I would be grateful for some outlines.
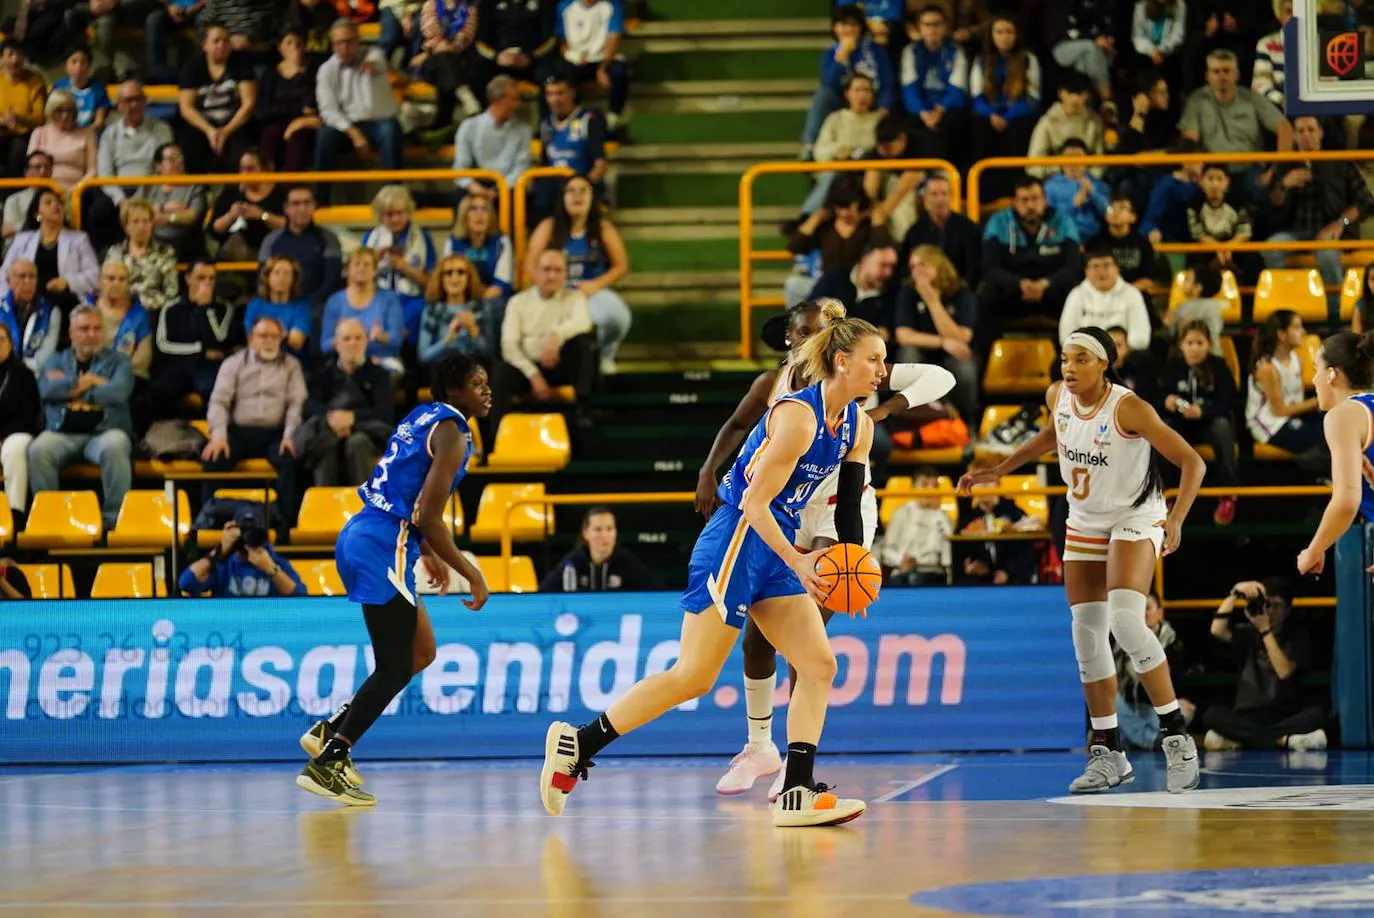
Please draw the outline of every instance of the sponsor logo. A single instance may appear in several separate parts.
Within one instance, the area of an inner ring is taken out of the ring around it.
[[[1094,453],[1069,447],[1061,442],[1059,446],[1061,455],[1072,464],[1087,467],[1109,468],[1108,457],[1101,453]]]

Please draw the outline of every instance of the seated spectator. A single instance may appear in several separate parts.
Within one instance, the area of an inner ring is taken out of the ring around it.
[[[221,364],[231,354],[243,347],[245,336],[240,326],[237,307],[215,296],[217,272],[212,262],[199,260],[190,265],[186,275],[186,294],[158,312],[154,346],[153,364],[149,390],[149,399],[156,413],[179,403],[189,392],[196,395],[208,405]]]
[[[845,79],[855,71],[868,76],[874,81],[879,110],[885,113],[895,109],[897,85],[887,51],[866,34],[866,25],[862,11],[855,5],[840,5],[832,13],[832,33],[837,41],[822,57],[819,86],[812,98],[802,135],[802,159],[812,159],[812,151],[826,116],[843,106],[842,92]]]
[[[302,269],[294,259],[284,256],[273,256],[266,259],[260,270],[256,297],[250,301],[245,312],[244,331],[249,333],[259,319],[266,317],[276,319],[286,331],[285,346],[288,352],[304,363],[306,359],[306,345],[311,335],[312,311],[310,302],[301,293]]]
[[[122,263],[128,269],[130,289],[144,309],[154,313],[171,303],[180,294],[175,252],[169,246],[153,238],[154,221],[155,217],[152,205],[144,198],[125,199],[119,209],[125,240],[112,247],[106,254],[106,262],[115,261]]]
[[[38,375],[38,386],[44,407],[44,429],[29,446],[28,459],[31,493],[59,490],[59,470],[81,458],[99,466],[103,496],[102,513],[106,530],[113,528],[132,477],[132,421],[128,405],[135,381],[128,357],[102,344],[104,333],[100,309],[83,304],[72,311],[69,326],[71,347],[52,356]]]
[[[0,168],[5,176],[20,176],[23,172],[26,155],[29,151],[29,134],[43,122],[45,117],[44,107],[47,91],[42,75],[28,68],[23,50],[14,39],[0,41],[0,107],[7,113],[0,120]]]
[[[92,130],[78,127],[76,123],[76,100],[67,90],[55,90],[48,97],[44,108],[48,121],[34,129],[29,135],[29,153],[41,152],[49,154],[53,162],[52,179],[68,193],[78,182],[96,175],[96,140]]]
[[[908,259],[909,283],[902,285],[897,297],[893,322],[895,343],[903,349],[901,361],[935,363],[947,369],[955,376],[956,386],[947,398],[959,409],[960,416],[971,423],[978,417],[977,398],[980,382],[978,366],[972,350],[977,308],[976,299],[941,249],[933,245],[922,245],[912,250]]]
[[[284,172],[307,171],[313,162],[318,130],[323,126],[316,99],[316,74],[306,59],[304,37],[298,30],[287,29],[278,40],[279,63],[262,74],[256,111],[262,125],[261,138],[262,160],[280,163]]]
[[[1117,194],[1112,196],[1104,218],[1105,229],[1087,243],[1087,248],[1110,250],[1124,279],[1144,292],[1153,285],[1157,267],[1157,258],[1152,245],[1135,227],[1138,218],[1130,196]]]
[[[1143,400],[1153,405],[1158,404],[1161,379],[1161,371],[1149,349],[1135,350],[1130,347],[1127,330],[1119,326],[1111,326],[1107,331],[1117,349],[1117,359],[1113,366],[1121,382]]]
[[[299,295],[309,303],[313,309],[318,309],[329,295],[337,289],[342,275],[342,257],[339,239],[333,232],[314,223],[316,204],[313,191],[304,185],[288,189],[286,196],[286,226],[267,235],[257,259],[265,264],[275,257],[291,258],[299,269]]]
[[[601,89],[609,92],[608,128],[615,132],[623,116],[629,93],[629,71],[619,51],[626,30],[621,0],[568,0],[559,3],[555,28],[562,68],[568,75],[575,87],[594,80]]]
[[[2,267],[7,275],[9,266],[20,259],[31,262],[37,266],[39,291],[56,305],[66,310],[94,292],[98,286],[99,263],[85,232],[65,229],[65,208],[61,196],[50,189],[41,189],[35,194],[25,219],[23,230],[17,234],[6,253]],[[0,277],[0,284],[7,284],[7,277]]]
[[[1294,619],[1289,586],[1279,578],[1237,583],[1212,616],[1211,636],[1232,647],[1241,668],[1234,703],[1231,707],[1213,706],[1204,711],[1203,724],[1208,730],[1203,743],[1210,750],[1246,748],[1306,750],[1327,748],[1326,715],[1319,707],[1303,704],[1299,676],[1309,662],[1309,632],[1304,622]],[[1236,606],[1239,599],[1246,601],[1238,615]]]
[[[303,38],[305,63],[312,76],[330,56],[332,52],[330,29],[338,17],[337,10],[331,0],[287,0],[285,30],[299,32]],[[313,147],[310,152],[313,161]]]
[[[93,303],[99,311],[103,322],[103,346],[116,351],[128,357],[136,380],[148,380],[152,360],[152,336],[151,323],[147,311],[131,296],[129,270],[122,261],[105,261],[101,269],[99,294],[93,298]]]
[[[977,543],[972,556],[965,559],[965,582],[979,582],[997,585],[1031,583],[1036,575],[1037,555],[1034,543],[1027,541],[990,539]],[[961,513],[960,535],[995,535],[1012,532],[1040,531],[1045,528],[1040,521],[1028,515],[1009,498],[985,494],[974,491],[967,514]]]
[[[922,7],[914,17],[918,36],[902,52],[900,74],[903,104],[914,130],[916,156],[957,160],[957,166],[965,162],[961,135],[966,123],[968,100],[968,62],[961,48],[949,37],[948,18],[944,7],[935,2]]]
[[[28,448],[41,428],[42,405],[33,371],[24,363],[11,325],[0,320],[0,467],[4,480],[4,491],[10,510],[15,517],[14,530],[23,530],[28,500]]]
[[[379,5],[381,31],[379,43],[389,67],[407,69],[411,60],[420,53],[423,33],[421,22],[422,0],[381,0]],[[399,66],[396,60],[397,50],[402,52]]]
[[[425,309],[425,290],[437,259],[435,247],[428,233],[414,222],[415,201],[404,185],[394,184],[382,187],[372,202],[372,210],[379,224],[364,236],[361,245],[377,253],[379,260],[376,282],[378,288],[394,293],[400,302],[404,318],[406,340],[413,348],[419,340],[420,319]]]
[[[892,242],[884,224],[875,222],[870,212],[870,201],[856,182],[840,180],[833,185],[826,207],[812,213],[791,233],[787,248],[795,256],[807,256],[817,253],[819,257],[819,272],[793,273],[784,283],[784,295],[788,308],[808,298],[817,276],[838,271],[847,271],[856,265],[863,252],[873,243]]]
[[[1132,114],[1122,131],[1116,153],[1164,153],[1177,142],[1179,135],[1176,116],[1171,109],[1170,83],[1156,69],[1146,71],[1141,77],[1138,87],[1132,96]]]
[[[1240,485],[1236,452],[1236,433],[1232,418],[1232,408],[1236,399],[1236,387],[1230,370],[1223,359],[1213,353],[1214,343],[1211,330],[1205,321],[1195,320],[1180,326],[1176,346],[1165,368],[1162,386],[1164,420],[1191,444],[1208,443],[1216,455],[1209,468],[1214,472],[1212,487],[1232,487]],[[1236,498],[1231,496],[1220,499],[1214,513],[1214,521],[1219,525],[1229,525],[1235,518]]]
[[[178,143],[189,161],[192,173],[220,173],[233,171],[242,153],[254,140],[247,128],[253,116],[257,100],[257,84],[246,59],[236,53],[231,45],[229,29],[213,21],[202,29],[201,52],[182,72],[179,81],[178,108],[184,127],[178,134]]]
[[[402,138],[397,115],[399,110],[390,86],[386,61],[380,49],[374,48],[363,56],[356,24],[341,18],[331,27],[330,36],[333,54],[318,70],[316,78],[316,96],[324,126],[319,130],[315,154],[315,170],[322,172],[337,167],[344,153],[351,150],[366,161],[378,161],[383,170],[400,169]],[[316,191],[320,200],[327,203],[329,196],[328,184],[321,184]]]
[[[452,3],[424,0],[421,13],[421,50],[410,63],[422,80],[434,86],[436,91],[436,111],[433,129],[446,134],[453,129],[455,105],[461,104],[464,116],[474,115],[481,109],[471,88],[475,74],[467,64],[476,35],[478,17],[475,3],[468,0],[458,0]]]
[[[1008,322],[1034,316],[1057,321],[1069,292],[1082,281],[1083,271],[1076,228],[1067,217],[1047,208],[1041,181],[1028,174],[1016,178],[1013,206],[991,216],[986,223],[982,254],[983,285],[979,293],[979,353],[985,356]]]
[[[485,321],[481,282],[473,265],[462,255],[445,255],[430,277],[418,343],[418,357],[422,365],[429,366],[453,352],[488,352],[492,341],[499,333],[500,323]]]
[[[62,310],[51,303],[48,297],[38,294],[38,270],[31,260],[17,259],[9,263],[7,278],[8,289],[0,300],[0,323],[9,329],[13,348],[32,372],[38,372],[56,350],[61,336]]]
[[[340,320],[335,330],[335,358],[322,364],[312,377],[305,409],[305,419],[295,434],[296,451],[306,467],[313,470],[313,484],[322,488],[358,485],[369,477],[391,433],[394,413],[391,378],[385,369],[367,359],[368,332],[360,322],[352,318]]]
[[[1251,0],[1191,0],[1187,5],[1188,21],[1185,47],[1184,92],[1194,90],[1206,68],[1203,59],[1219,52],[1231,55],[1236,60],[1237,77],[1244,75],[1247,84],[1252,76],[1252,59],[1258,38],[1256,16],[1265,5]]]
[[[877,327],[885,340],[892,340],[895,321],[895,292],[890,281],[896,268],[897,250],[889,240],[872,242],[852,269],[840,269],[823,275],[812,288],[809,299],[832,298],[844,304],[848,316],[862,319]]]
[[[1162,175],[1153,184],[1140,229],[1154,246],[1166,241],[1181,242],[1191,238],[1186,219],[1188,209],[1200,195],[1199,185],[1201,172],[1201,163],[1185,161],[1171,173]],[[1200,151],[1196,141],[1185,141],[1169,152],[1185,154]]]
[[[321,329],[320,349],[325,356],[334,354],[333,336],[336,324],[344,318],[355,318],[368,330],[368,355],[398,377],[406,370],[399,356],[406,332],[404,314],[399,300],[392,291],[378,289],[376,282],[378,255],[372,249],[358,248],[351,253],[346,265],[346,287],[328,298],[325,305]]]
[[[22,228],[29,208],[37,191],[37,185],[14,190],[4,201],[3,210],[3,224],[0,228],[0,235],[6,243]],[[28,179],[48,179],[52,177],[53,159],[47,152],[35,151],[27,156],[24,177]]]
[[[1065,163],[1059,171],[1044,181],[1044,192],[1049,206],[1058,212],[1067,216],[1074,222],[1080,240],[1091,239],[1100,231],[1110,200],[1110,191],[1102,180],[1090,174],[1086,166]],[[1087,155],[1086,145],[1078,138],[1071,138],[1059,147],[1058,155],[1062,157],[1082,157]]]
[[[1135,63],[1154,68],[1162,72],[1168,80],[1177,83],[1182,75],[1182,50],[1186,33],[1186,5],[1184,0],[1136,0],[1132,19],[1131,36],[1132,46],[1137,58]]]
[[[530,235],[526,267],[529,276],[535,275],[540,254],[551,247],[562,250],[566,257],[567,283],[585,296],[599,342],[600,370],[603,375],[615,375],[617,350],[629,331],[632,319],[630,309],[611,286],[625,276],[630,268],[629,259],[617,228],[597,207],[593,184],[586,177],[574,176],[567,180],[553,216],[542,221]]]
[[[1119,720],[1120,735],[1125,745],[1131,749],[1158,750],[1161,742],[1159,719],[1148,696],[1143,689],[1137,672],[1128,655],[1112,640],[1112,650],[1116,668],[1117,686],[1116,708]],[[1146,595],[1145,623],[1159,640],[1172,673],[1182,673],[1184,646],[1173,628],[1165,619],[1163,608],[1154,592]],[[1181,697],[1178,701],[1185,720],[1190,724],[1196,712],[1195,704]]]
[[[988,35],[993,18],[987,0],[952,0],[952,2],[941,2],[949,11],[949,23],[953,40],[966,48],[977,49]],[[867,13],[872,4],[867,2],[863,5]],[[1004,6],[999,0],[995,0],[993,6]]]
[[[532,393],[537,400],[547,401],[551,396],[551,385],[572,385],[579,399],[589,395],[595,375],[595,337],[585,294],[567,284],[567,257],[561,249],[550,247],[538,256],[534,272],[535,286],[516,294],[509,302],[501,330],[501,353],[504,362],[497,372],[502,376],[500,390],[519,394]],[[496,428],[497,420],[493,417],[491,424]]]
[[[1026,155],[1039,112],[1041,93],[1041,69],[1038,59],[1022,42],[1015,19],[1005,15],[992,17],[990,29],[982,42],[982,52],[971,67],[969,88],[972,104],[972,162],[988,158]],[[986,191],[989,199],[1005,196],[993,188]],[[995,170],[985,177],[990,180],[999,174]]]
[[[68,52],[65,62],[65,76],[55,82],[52,87],[53,91],[66,91],[73,96],[77,109],[76,126],[83,129],[90,129],[96,138],[103,131],[111,105],[108,89],[104,82],[93,78],[91,51],[83,46],[77,46]]]
[[[92,13],[92,6],[69,0],[33,0],[19,5],[18,16],[14,20],[12,39],[22,53],[45,65],[60,60],[69,47],[85,40]],[[95,8],[106,12],[114,7],[112,0],[97,0]]]
[[[182,44],[182,34],[196,22],[199,13],[206,7],[206,0],[158,0],[146,17],[144,26],[147,48],[146,52],[147,76],[151,81],[161,84],[172,84],[177,82],[179,71],[170,64],[169,51],[178,48],[178,57],[183,58],[184,50],[177,47]]]
[[[240,155],[238,172],[244,176],[243,184],[225,187],[216,198],[209,226],[219,245],[217,256],[224,261],[255,261],[264,241],[270,233],[285,226],[285,189],[273,182],[260,180],[261,174],[274,172],[273,163],[255,148],[248,148]]]
[[[1305,398],[1300,354],[1305,330],[1301,318],[1291,310],[1281,309],[1273,312],[1262,328],[1252,353],[1246,405],[1246,422],[1254,441],[1299,454],[1298,462],[1301,467],[1320,473],[1327,471],[1328,457],[1326,453],[1321,418],[1315,397]]]
[[[1114,113],[1111,65],[1116,55],[1115,34],[1111,4],[1103,0],[1066,0],[1057,6],[1058,20],[1052,34],[1057,37],[1053,49],[1053,57],[1058,64],[1087,78],[1103,104],[1104,114]]]
[[[606,124],[604,117],[599,111],[580,106],[574,85],[565,77],[555,73],[544,82],[543,92],[548,111],[539,124],[543,166],[570,168],[574,174],[585,176],[597,189],[599,194],[604,191],[603,181],[609,165],[605,150]],[[538,218],[546,216],[556,204],[557,192],[562,186],[553,181],[546,180],[534,183],[534,205]]]
[[[204,253],[204,218],[206,211],[206,196],[204,187],[200,185],[161,184],[140,187],[134,196],[148,200],[154,211],[154,236],[172,248],[180,259],[194,258]],[[186,175],[185,158],[181,149],[175,143],[160,148],[155,157],[155,173],[164,176]]]
[[[171,129],[165,122],[146,116],[147,103],[142,84],[136,80],[127,80],[119,85],[117,103],[121,115],[112,120],[100,137],[97,153],[97,174],[102,177],[139,177],[154,174],[156,152],[174,141]],[[118,224],[117,205],[133,193],[132,188],[110,185],[90,189],[83,197],[82,202],[86,225],[93,231],[93,242],[100,251],[118,239]]]
[[[1110,249],[1091,249],[1084,257],[1085,279],[1070,291],[1065,300],[1059,320],[1059,340],[1061,348],[1076,328],[1095,327],[1105,330],[1118,325],[1126,330],[1128,343],[1132,350],[1144,350],[1149,347],[1151,338],[1151,323],[1148,309],[1141,291],[1124,280]]]
[[[973,221],[953,209],[953,196],[949,178],[941,173],[930,173],[920,188],[920,217],[906,233],[899,249],[899,263],[908,265],[911,252],[920,245],[934,246],[941,250],[970,289],[976,289],[981,279],[981,231]]]
[[[479,115],[465,119],[459,126],[455,137],[454,170],[481,169],[493,171],[503,176],[509,188],[514,188],[521,174],[532,166],[531,148],[533,132],[530,126],[520,115],[522,103],[518,85],[511,77],[501,75],[492,79],[485,89],[487,109]],[[499,204],[499,195],[496,188],[476,179],[462,178],[455,180],[460,196],[480,196],[493,205]]]
[[[1081,140],[1088,154],[1097,155],[1104,153],[1104,128],[1102,119],[1087,106],[1091,90],[1086,78],[1073,71],[1062,73],[1058,89],[1058,99],[1036,123],[1031,135],[1028,153],[1029,157],[1050,157],[1069,139]],[[1029,172],[1042,178],[1053,174],[1053,167],[1030,167]]]
[[[220,543],[207,554],[190,564],[179,576],[178,589],[192,596],[212,595],[216,598],[290,596],[306,596],[308,591],[287,558],[278,554],[269,541],[269,530],[262,508],[255,506],[240,506],[234,520],[226,524],[222,532]]]
[[[875,203],[873,212],[880,215],[879,223],[885,222],[892,239],[902,238],[918,220],[917,190],[930,173],[925,170],[893,170],[888,161],[906,159],[909,141],[904,118],[889,113],[879,119],[875,132],[876,146],[872,149],[857,155],[857,159],[873,163],[862,174],[862,188],[865,195]],[[824,206],[824,199],[817,199],[817,205]],[[852,181],[852,173],[845,173],[847,180]]]
[[[459,204],[454,225],[444,248],[444,255],[463,255],[476,269],[484,289],[483,297],[490,302],[504,302],[513,293],[513,250],[510,240],[501,233],[495,221],[495,206],[490,200],[478,195],[467,195]]]
[[[1285,106],[1285,43],[1284,28],[1293,15],[1293,0],[1273,0],[1274,11],[1279,25],[1277,30],[1261,38],[1256,46],[1251,89],[1264,97],[1282,111]]]
[[[245,459],[266,458],[277,472],[278,505],[283,520],[295,520],[295,480],[296,450],[293,437],[300,426],[307,392],[300,363],[281,348],[285,333],[279,321],[262,317],[251,330],[247,348],[227,357],[222,363],[213,388],[207,411],[210,439],[201,456],[206,472],[227,471]]]
[[[1252,228],[1249,209],[1243,205],[1238,208],[1232,205],[1227,198],[1231,183],[1230,174],[1222,163],[1209,163],[1203,167],[1199,184],[1203,195],[1186,209],[1191,241],[1208,244],[1249,241]],[[1253,265],[1254,257],[1226,249],[1221,249],[1210,253],[1191,254],[1186,261],[1191,266],[1207,265],[1218,270],[1232,270],[1244,285],[1252,283],[1258,275]]]
[[[666,589],[662,579],[628,550],[619,544],[615,515],[608,507],[591,507],[583,517],[580,543],[549,570],[539,584],[539,592],[587,592],[620,590],[647,591]]]
[[[1291,150],[1293,145],[1293,126],[1272,102],[1247,88],[1238,87],[1239,72],[1236,55],[1229,50],[1217,50],[1207,55],[1207,85],[1196,90],[1187,98],[1179,125],[1182,138],[1199,142],[1211,153],[1258,153],[1266,150],[1265,131],[1275,134],[1279,152]],[[1239,164],[1230,167],[1237,192],[1250,200],[1256,200],[1261,192],[1258,183],[1262,169],[1259,165]]]
[[[877,127],[881,116],[872,109],[874,98],[871,80],[861,74],[853,74],[847,80],[844,88],[846,108],[833,112],[826,118],[814,148],[816,162],[827,162],[855,158],[877,146]],[[815,175],[815,184],[802,206],[802,214],[810,213],[822,207],[838,172],[822,172]]]
[[[949,536],[953,534],[953,522],[942,508],[940,498],[932,496],[907,500],[896,510],[886,528],[879,550],[883,566],[887,569],[889,582],[895,585],[923,586],[948,583],[952,568],[952,552]],[[912,486],[918,489],[934,489],[938,487],[938,477],[933,468],[923,467],[916,470]]]

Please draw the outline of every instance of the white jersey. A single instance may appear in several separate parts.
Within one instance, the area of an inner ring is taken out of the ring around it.
[[[1267,443],[1288,419],[1274,413],[1264,392],[1256,382],[1253,372],[1248,381],[1246,412],[1247,427],[1256,442]],[[1304,392],[1301,362],[1297,351],[1292,351],[1284,364],[1273,358],[1265,358],[1261,361],[1269,363],[1277,373],[1285,406],[1302,402]]]
[[[1108,392],[1096,409],[1085,413],[1067,387],[1061,386],[1053,412],[1058,448],[1061,475],[1068,488],[1070,513],[1113,515],[1131,511],[1149,475],[1152,447],[1146,439],[1124,433],[1115,417],[1122,400],[1136,396],[1125,386],[1108,383]],[[1163,498],[1158,495],[1146,501],[1141,509],[1163,510]]]

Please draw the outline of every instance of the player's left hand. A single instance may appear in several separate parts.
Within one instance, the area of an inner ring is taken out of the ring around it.
[[[471,599],[461,601],[470,610],[476,611],[480,610],[489,597],[489,590],[484,578],[480,574],[470,582]]]
[[[1173,553],[1178,547],[1181,541],[1181,522],[1171,514],[1166,519],[1157,524],[1165,530],[1165,537],[1162,549],[1162,556],[1167,556]]]
[[[436,556],[426,554],[422,554],[422,563],[431,586],[439,588],[439,595],[447,595],[450,587],[450,570],[446,564]]]
[[[1324,571],[1325,552],[1317,553],[1309,546],[1301,551],[1297,557],[1296,564],[1299,575],[1313,574],[1318,575]]]

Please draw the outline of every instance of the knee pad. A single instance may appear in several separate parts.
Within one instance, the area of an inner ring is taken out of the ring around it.
[[[1110,637],[1109,604],[1105,602],[1090,602],[1071,605],[1072,625],[1072,637],[1081,680],[1085,684],[1100,681],[1115,675],[1115,666],[1110,647]]]
[[[1108,603],[1111,610],[1111,632],[1118,644],[1131,660],[1137,673],[1145,673],[1166,662],[1163,649],[1158,639],[1145,623],[1146,595],[1133,590],[1118,589],[1110,591]]]

